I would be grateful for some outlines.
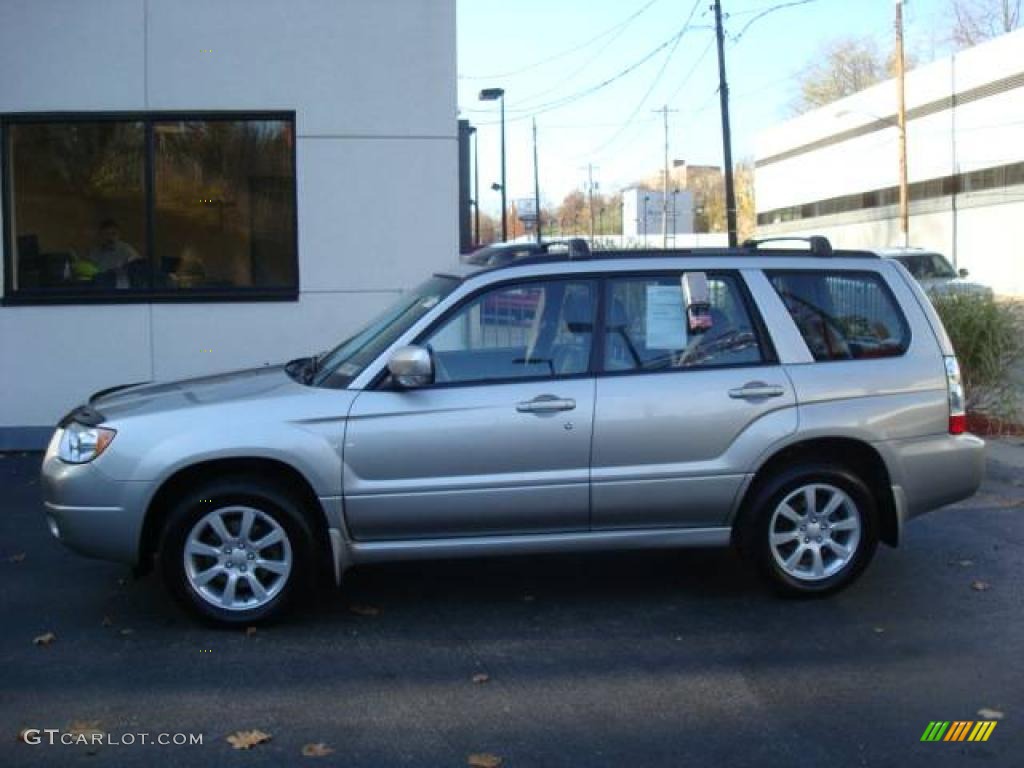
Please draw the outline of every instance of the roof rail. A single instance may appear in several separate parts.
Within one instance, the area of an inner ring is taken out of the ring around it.
[[[742,248],[752,250],[757,250],[759,246],[765,243],[776,242],[789,242],[793,241],[806,242],[809,246],[809,250],[813,255],[823,257],[829,257],[833,255],[833,249],[831,244],[827,237],[819,235],[805,237],[799,236],[785,236],[750,239],[743,242]]]

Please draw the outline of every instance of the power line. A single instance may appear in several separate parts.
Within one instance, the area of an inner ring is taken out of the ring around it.
[[[552,55],[526,66],[508,72],[485,75],[459,75],[459,79],[472,80],[478,80],[495,79],[515,76],[525,72],[530,71],[553,61],[558,60],[588,47],[594,43],[613,33],[621,33],[637,18],[644,13],[659,0],[650,0],[646,4],[622,21],[612,27],[580,44],[558,53]]]
[[[573,94],[530,108],[516,108],[507,110],[513,112],[526,112],[527,114],[511,118],[506,117],[506,122],[530,119],[531,116],[537,115],[563,107],[587,97],[618,81],[649,61],[662,51],[671,46],[675,48],[685,33],[691,29],[688,18],[687,23],[673,35],[650,51],[641,58],[612,76],[598,83]],[[483,125],[496,124],[492,122],[481,122],[476,125]],[[699,5],[701,0],[697,0],[694,9]],[[694,15],[691,11],[690,19]]]
[[[785,2],[763,9],[747,22],[736,35],[732,36],[732,43],[738,43],[743,36],[751,26],[764,17],[781,10],[789,8],[809,4],[817,0],[793,0],[790,2]]]
[[[637,116],[660,81],[676,49],[675,45],[660,69],[651,85],[637,104],[621,128],[601,144],[586,154],[593,157],[606,149],[618,140],[625,132],[633,120]],[[679,86],[673,94],[667,101],[670,102],[695,73],[700,64],[711,48],[710,42],[684,77]],[[691,21],[701,0],[697,0],[687,20],[687,25]]]
[[[524,101],[528,103],[547,95],[558,91],[572,81],[581,73],[590,68],[592,64],[600,58],[622,35],[628,27],[624,26],[613,35],[590,56],[584,60],[582,64],[567,75],[560,78],[556,84],[551,87],[529,96]],[[522,110],[528,110],[529,106],[523,105]]]

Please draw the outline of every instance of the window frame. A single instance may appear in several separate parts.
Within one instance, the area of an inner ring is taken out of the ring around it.
[[[140,111],[9,112],[0,114],[0,199],[3,224],[2,232],[3,288],[0,306],[125,304],[298,301],[300,281],[298,246],[298,184],[296,110],[144,110]],[[42,123],[49,124],[103,122],[142,122],[144,132],[144,171],[143,190],[144,218],[146,226],[145,252],[151,271],[155,242],[155,144],[153,127],[156,123],[176,121],[254,121],[277,120],[290,123],[293,138],[291,149],[292,191],[292,255],[295,279],[294,284],[281,287],[230,287],[164,290],[156,288],[91,290],[87,293],[14,289],[14,258],[11,225],[11,188],[10,127],[14,125]]]
[[[520,377],[462,382],[433,383],[417,388],[413,391],[556,381],[625,376],[685,374],[691,372],[740,369],[781,365],[778,354],[761,312],[741,271],[737,269],[677,269],[594,271],[537,275],[513,277],[492,282],[474,289],[444,310],[410,341],[410,345],[420,345],[452,317],[482,295],[495,289],[538,282],[591,282],[597,290],[595,324],[587,370],[579,373],[565,375]],[[738,287],[740,298],[752,322],[762,356],[761,362],[723,365],[699,365],[673,369],[604,371],[604,346],[608,281],[616,279],[637,279],[667,277],[679,280],[686,271],[700,271],[710,276],[727,276],[733,278]],[[391,383],[386,360],[393,350],[393,346],[383,352],[380,359],[381,368],[365,388],[370,391],[406,391]]]
[[[896,360],[906,357],[912,345],[913,339],[912,328],[900,303],[884,275],[878,271],[861,269],[819,268],[810,269],[791,268],[787,269],[766,269],[762,271],[775,294],[786,310],[786,314],[806,348],[811,358],[810,364],[877,362],[887,360]],[[812,274],[827,277],[865,277],[881,287],[882,292],[890,302],[903,331],[903,341],[898,354],[875,357],[817,359],[810,347],[800,328],[774,283],[772,277],[786,274]]]

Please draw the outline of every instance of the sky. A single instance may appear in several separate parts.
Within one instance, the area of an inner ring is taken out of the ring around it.
[[[569,191],[585,186],[589,163],[599,191],[608,193],[660,172],[664,156],[663,105],[669,107],[669,156],[694,165],[722,165],[722,151],[714,22],[709,0],[457,0],[458,114],[478,128],[481,209],[493,215],[500,211],[500,194],[489,187],[500,179],[500,140],[498,102],[479,102],[481,88],[505,88],[508,200],[533,196],[531,117],[536,117],[542,203],[558,204]],[[895,0],[723,0],[734,162],[754,157],[757,131],[787,118],[797,91],[796,75],[830,39],[847,35],[872,37],[881,51],[892,50]],[[947,53],[951,0],[908,0],[903,11],[908,54],[924,63]]]

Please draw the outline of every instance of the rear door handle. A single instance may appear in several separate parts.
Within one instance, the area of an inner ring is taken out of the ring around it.
[[[575,409],[576,403],[574,399],[568,398],[560,398],[550,395],[542,395],[532,400],[518,403],[516,407],[517,411],[525,413],[541,413],[571,410]]]
[[[729,397],[736,399],[759,399],[782,396],[786,393],[783,387],[775,385],[770,385],[766,383],[757,381],[758,382],[749,382],[740,388],[731,389],[728,391]]]

